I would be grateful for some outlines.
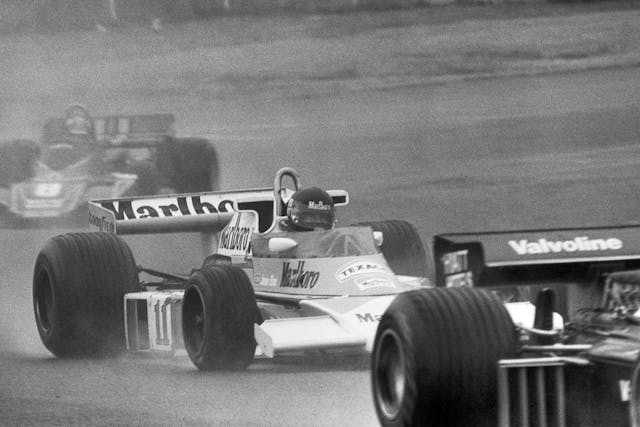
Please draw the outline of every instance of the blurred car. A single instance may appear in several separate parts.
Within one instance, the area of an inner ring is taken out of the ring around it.
[[[64,117],[48,119],[44,126],[41,141],[17,140],[0,143],[0,213],[5,221],[19,224],[37,220],[86,217],[87,201],[91,199],[156,194],[162,192],[206,191],[217,189],[219,170],[216,150],[208,140],[199,138],[176,138],[173,128],[174,118],[171,114],[91,116],[83,107],[75,105],[67,109]]]

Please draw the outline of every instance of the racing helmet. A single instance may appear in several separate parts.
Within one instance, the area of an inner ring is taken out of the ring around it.
[[[325,191],[317,187],[305,188],[294,193],[287,203],[287,214],[290,228],[294,230],[301,230],[305,231],[319,229],[329,229],[333,228],[335,217],[335,209],[332,197]]]
[[[68,132],[72,135],[90,136],[93,129],[92,120],[87,110],[82,105],[73,105],[67,109],[65,113],[65,125]]]

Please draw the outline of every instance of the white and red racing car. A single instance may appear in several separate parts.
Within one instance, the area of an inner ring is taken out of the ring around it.
[[[122,350],[175,352],[184,348],[197,367],[204,370],[247,367],[256,353],[256,341],[262,354],[271,357],[290,352],[331,349],[370,349],[379,317],[397,293],[427,284],[426,255],[421,239],[409,223],[395,220],[309,231],[282,230],[287,202],[300,187],[300,178],[294,170],[285,167],[277,173],[274,188],[90,201],[89,223],[102,232],[74,233],[53,237],[39,253],[35,267],[33,289],[36,322],[43,343],[57,357],[111,353]],[[139,268],[128,246],[117,234],[176,232],[197,231],[210,234],[217,242],[217,250],[198,265],[185,266],[185,272],[195,268],[191,275],[181,276]],[[334,206],[346,205],[349,199],[346,190],[327,191]],[[140,270],[160,278],[154,283],[140,283]],[[291,190],[280,185],[289,178],[294,182]]]

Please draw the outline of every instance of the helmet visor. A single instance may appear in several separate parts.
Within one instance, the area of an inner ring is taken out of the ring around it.
[[[318,228],[329,229],[333,227],[333,213],[329,210],[324,210],[306,209],[298,213],[298,215],[294,215],[292,219],[295,225],[310,229]]]

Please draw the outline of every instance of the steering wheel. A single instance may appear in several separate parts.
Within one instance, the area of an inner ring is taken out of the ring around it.
[[[283,187],[282,182],[285,177],[289,177],[293,181],[294,187],[294,191],[298,191],[301,187],[301,182],[300,177],[296,170],[290,167],[284,167],[277,171],[274,182],[274,218],[282,217],[284,213],[283,210],[284,208],[283,197],[286,192],[286,187]]]

